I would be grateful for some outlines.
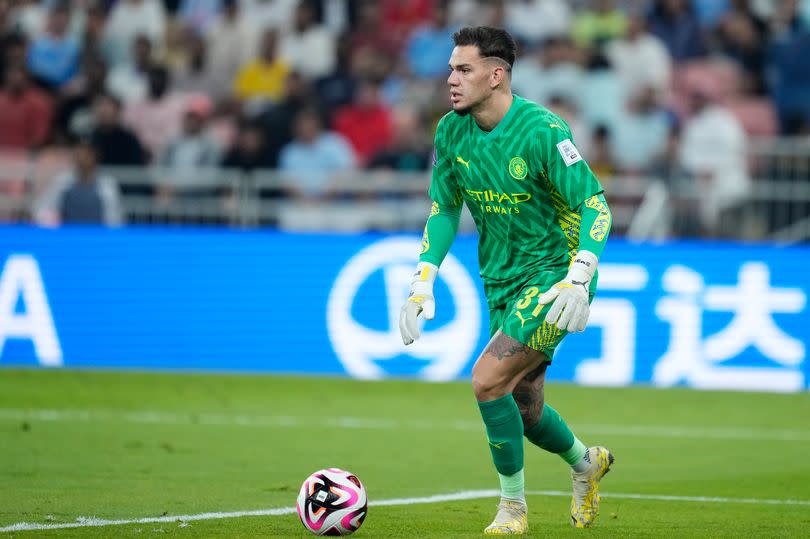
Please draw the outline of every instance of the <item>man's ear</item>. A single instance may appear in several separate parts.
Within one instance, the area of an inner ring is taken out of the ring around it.
[[[497,88],[502,83],[506,76],[506,71],[502,66],[498,65],[494,69],[491,75],[490,80],[490,85],[492,89]]]

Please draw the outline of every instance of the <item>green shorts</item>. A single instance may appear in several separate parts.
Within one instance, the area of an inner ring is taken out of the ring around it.
[[[490,308],[490,336],[494,335],[499,329],[505,334],[546,355],[546,361],[550,362],[557,347],[567,334],[567,330],[559,330],[556,326],[546,323],[544,320],[552,304],[540,305],[537,301],[541,295],[560,280],[559,274],[549,272],[536,275],[527,281],[515,296],[513,300],[499,307]],[[594,295],[592,291],[589,295],[589,303],[593,300]]]

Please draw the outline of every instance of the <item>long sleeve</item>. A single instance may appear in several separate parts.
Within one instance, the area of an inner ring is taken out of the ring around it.
[[[429,262],[439,267],[449,251],[457,232],[460,220],[461,206],[443,206],[438,203],[434,202],[424,230],[422,242],[422,250],[419,258],[420,262]]]

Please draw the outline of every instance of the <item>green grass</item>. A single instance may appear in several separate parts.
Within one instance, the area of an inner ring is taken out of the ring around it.
[[[413,382],[362,382],[340,379],[198,374],[159,374],[70,371],[0,370],[0,527],[20,522],[47,523],[75,522],[79,516],[118,519],[291,507],[303,478],[316,469],[335,466],[351,470],[365,483],[371,501],[498,487],[477,409],[468,384],[425,384]],[[591,531],[572,530],[567,523],[568,498],[542,495],[528,496],[532,537],[793,537],[810,535],[810,506],[646,500],[611,498],[609,493],[628,494],[810,500],[810,394],[779,395],[636,388],[602,389],[549,384],[546,398],[563,414],[584,442],[606,444],[616,455],[616,465],[603,484],[602,514]],[[494,514],[495,498],[419,505],[372,507],[357,537],[477,537]],[[4,533],[2,537],[308,537],[295,515],[193,521],[183,528],[178,522]],[[571,489],[564,462],[529,445],[527,449],[527,488],[534,491]]]

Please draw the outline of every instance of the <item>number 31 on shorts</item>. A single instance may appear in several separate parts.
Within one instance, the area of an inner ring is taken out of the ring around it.
[[[531,286],[526,289],[522,298],[516,302],[515,307],[519,310],[527,309],[531,304],[533,299],[540,294],[539,288],[535,286]],[[539,316],[542,310],[545,305],[538,303],[531,314],[535,317]]]

